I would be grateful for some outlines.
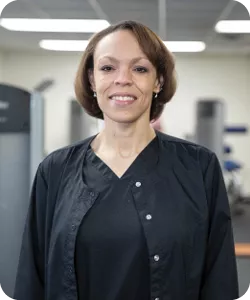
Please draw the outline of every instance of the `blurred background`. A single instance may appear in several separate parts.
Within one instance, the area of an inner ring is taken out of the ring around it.
[[[166,107],[161,117],[154,126],[168,134],[199,143],[215,151],[221,162],[229,197],[232,212],[241,296],[247,291],[250,281],[250,142],[249,134],[250,118],[250,17],[245,7],[237,1],[219,0],[106,0],[98,1],[90,0],[0,0],[0,178],[0,282],[4,290],[11,296],[21,238],[21,234],[27,209],[29,189],[37,166],[44,157],[56,149],[73,143],[98,132],[103,124],[87,115],[75,100],[73,85],[76,73],[82,54],[91,35],[113,23],[127,19],[139,21],[148,26],[158,34],[175,55],[178,85],[177,91],[172,101]]]

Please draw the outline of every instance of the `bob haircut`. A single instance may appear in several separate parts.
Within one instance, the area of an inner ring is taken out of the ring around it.
[[[153,97],[150,114],[150,121],[158,119],[163,111],[165,104],[170,101],[175,93],[176,89],[175,64],[174,59],[172,55],[158,36],[151,30],[147,27],[135,21],[124,21],[110,26],[94,35],[90,40],[84,52],[76,75],[75,84],[75,93],[78,101],[87,113],[92,116],[103,120],[103,114],[99,106],[96,98],[94,97],[89,80],[89,70],[94,68],[94,52],[99,41],[106,36],[114,32],[121,30],[128,30],[132,32],[137,40],[142,50],[147,57],[156,69],[158,79],[163,78],[162,86],[157,98]]]

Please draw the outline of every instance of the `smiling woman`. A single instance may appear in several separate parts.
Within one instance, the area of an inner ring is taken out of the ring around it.
[[[150,126],[152,121],[160,117],[165,104],[174,96],[176,86],[174,61],[172,55],[156,34],[141,24],[129,20],[107,28],[93,36],[83,56],[76,78],[75,89],[79,102],[90,115],[104,120],[104,126],[98,134],[78,143],[53,152],[39,166],[32,190],[30,207],[24,234],[17,279],[15,299],[22,300],[222,300],[232,300],[238,298],[238,282],[229,204],[219,161],[214,153],[200,146],[159,132]]]
[[[143,98],[148,101],[144,108],[149,105],[150,119],[157,119],[162,112],[165,104],[170,101],[176,90],[175,65],[173,57],[159,37],[147,27],[139,23],[128,21],[113,25],[93,36],[88,45],[83,55],[78,71],[75,83],[75,90],[78,100],[87,112],[91,115],[98,118],[103,118],[102,104],[105,105],[104,96],[107,100],[112,93],[121,94],[125,94],[135,93],[139,100],[133,107],[131,105],[130,111],[134,110],[136,105],[140,107],[139,103]],[[95,81],[97,85],[100,79],[103,87],[95,86]],[[105,95],[102,92],[101,88],[107,88]],[[129,82],[121,82],[122,86],[118,85],[120,80]],[[98,97],[94,97],[95,90]],[[89,83],[91,78],[91,86]],[[157,99],[153,97],[157,95]],[[100,103],[98,101],[101,96]]]

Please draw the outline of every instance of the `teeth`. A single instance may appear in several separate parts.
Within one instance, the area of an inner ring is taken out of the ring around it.
[[[110,99],[120,101],[131,101],[135,100],[135,98],[130,96],[114,96]]]

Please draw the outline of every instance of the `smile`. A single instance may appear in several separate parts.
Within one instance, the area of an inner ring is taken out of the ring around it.
[[[111,100],[118,101],[132,101],[136,100],[136,97],[130,96],[114,96],[110,97]]]

